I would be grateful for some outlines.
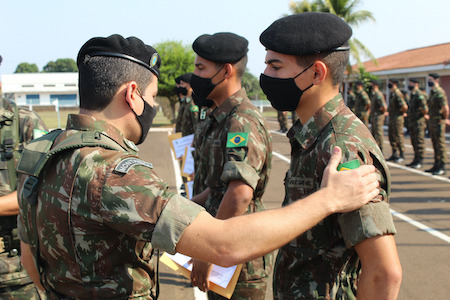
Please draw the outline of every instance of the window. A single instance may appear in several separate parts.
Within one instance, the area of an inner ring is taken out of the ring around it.
[[[76,84],[74,83],[65,83],[64,86],[69,87],[76,87]]]
[[[25,88],[30,88],[35,86],[32,84],[23,84],[22,87]]]
[[[26,97],[26,104],[29,105],[39,105],[40,103],[40,98],[39,94],[27,94]]]
[[[44,87],[55,87],[55,84],[44,84]]]
[[[75,94],[57,94],[53,95],[50,95],[50,99],[51,103],[56,105],[56,101],[58,101],[58,105],[61,106],[77,106],[77,95]]]

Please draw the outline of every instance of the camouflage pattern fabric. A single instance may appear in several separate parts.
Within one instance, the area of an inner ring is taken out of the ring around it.
[[[198,122],[195,130],[193,143],[194,149],[193,155],[194,161],[195,176],[193,186],[193,196],[198,195],[207,188],[205,181],[206,172],[200,172],[199,170],[207,167],[202,164],[201,155],[200,151],[202,147],[203,138],[206,133],[206,126],[208,118],[213,109],[209,108],[201,108],[200,110]]]
[[[355,94],[351,88],[348,92],[347,97],[347,105],[353,113],[354,111],[355,113]]]
[[[205,205],[207,211],[215,216],[228,186],[228,182],[232,180],[240,180],[252,187],[254,191],[252,200],[246,213],[252,213],[264,209],[261,199],[267,184],[271,167],[272,147],[272,140],[265,119],[258,109],[250,102],[244,89],[241,89],[225,101],[221,106],[214,109],[205,122],[202,135],[198,137],[197,143],[199,160],[194,182],[201,181],[198,186],[209,187],[210,192]],[[272,269],[273,253],[249,261],[244,265],[238,280],[238,287],[235,291],[232,299],[252,298],[244,295],[248,295],[248,288],[239,289],[239,284],[250,283],[255,280],[267,279]],[[252,289],[256,295],[261,293],[261,290],[265,289],[266,283],[262,286],[255,285]]]
[[[182,128],[182,125],[184,121],[184,113],[186,109],[187,103],[185,102],[185,98],[181,98],[179,102],[179,107],[178,111],[177,116],[175,127],[175,132],[181,132]]]
[[[372,164],[377,168],[380,184],[380,193],[376,198],[383,201],[369,203],[360,209],[349,213],[331,215],[306,232],[284,246],[279,251],[274,268],[274,299],[356,299],[356,286],[361,267],[359,258],[353,246],[369,238],[385,234],[395,234],[395,229],[388,205],[390,190],[390,174],[382,154],[368,129],[348,108],[340,94],[328,102],[303,125],[299,121],[291,128],[287,135],[290,140],[292,151],[291,164],[285,178],[285,193],[284,206],[304,198],[320,189],[323,172],[329,161],[334,146],[339,146],[343,152],[341,163],[358,160],[360,164]]]
[[[383,151],[383,134],[384,130],[383,127],[385,119],[384,113],[382,109],[387,110],[387,107],[384,96],[381,91],[372,92],[371,99],[372,106],[371,111],[371,132],[381,151]]]
[[[280,131],[285,132],[287,131],[287,122],[285,114],[283,111],[277,111],[277,119],[279,123],[280,127]]]
[[[408,107],[408,125],[411,141],[415,154],[415,158],[421,159],[424,157],[425,145],[425,134],[426,122],[424,116],[424,112],[428,109],[426,96],[418,89],[411,92],[411,95]]]
[[[371,102],[369,97],[367,93],[363,90],[359,91],[356,91],[355,96],[355,113],[358,118],[368,127],[369,123],[369,110],[365,107],[370,107]]]
[[[402,106],[406,105],[406,103],[402,93],[397,87],[390,95],[389,99],[389,103],[388,110],[389,111],[388,134],[393,153],[404,153],[404,135],[403,131],[404,123],[404,119],[403,114],[401,110]]]
[[[443,106],[448,105],[447,97],[445,92],[440,86],[431,90],[430,95],[428,102],[430,119],[429,120],[429,129],[434,151],[434,157],[435,163],[445,164],[447,162],[447,158],[445,142],[445,122],[443,110]]]
[[[22,151],[26,144],[35,138],[47,132],[48,130],[44,123],[37,114],[25,108],[20,107],[16,108],[15,104],[4,99],[0,99],[0,112],[1,124],[0,135],[2,139],[6,129],[11,130],[13,143],[13,154],[11,158],[6,157],[7,155],[3,146],[1,146],[0,173],[0,196],[8,195],[16,190],[16,178],[11,179],[11,174],[16,175],[14,171],[15,167]],[[17,237],[17,216],[2,216],[0,219],[0,299],[39,299],[37,295],[36,289],[20,261],[20,243]],[[15,122],[14,115],[17,111],[19,124],[12,124]],[[14,162],[11,164],[9,162],[10,158]],[[14,168],[11,172],[11,165]]]
[[[186,136],[195,133],[195,129],[197,125],[198,120],[198,116],[199,110],[198,106],[194,104],[191,97],[186,97],[185,99],[184,97],[185,106],[181,122],[180,123],[180,130],[182,134],[182,136]]]
[[[18,222],[19,236],[22,241],[30,245],[32,253],[37,254],[36,247],[39,243],[39,255],[40,279],[50,299],[88,298],[93,299],[105,298],[124,299],[154,299],[154,290],[155,272],[153,260],[153,251],[156,247],[174,254],[176,244],[186,228],[203,209],[189,200],[168,192],[168,186],[157,177],[150,164],[136,157],[137,146],[127,139],[112,125],[87,115],[69,115],[66,130],[58,136],[54,146],[80,131],[96,130],[114,140],[123,151],[111,150],[99,147],[87,147],[72,149],[62,152],[51,160],[45,169],[39,186],[36,228],[31,216],[33,209],[23,193],[23,185],[29,175],[22,175],[18,186],[20,214]],[[36,142],[27,147],[33,147]]]

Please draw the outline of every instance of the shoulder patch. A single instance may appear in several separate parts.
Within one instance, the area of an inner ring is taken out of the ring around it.
[[[360,161],[358,159],[354,159],[356,160],[349,161],[345,163],[341,164],[338,165],[337,170],[338,171],[344,171],[358,168],[360,165]]]
[[[248,142],[248,132],[242,132],[240,133],[228,133],[227,136],[227,142],[226,147],[229,148],[239,147],[243,147],[247,146]]]
[[[197,105],[193,105],[191,108],[191,112],[198,112],[199,110],[198,106]]]
[[[35,139],[40,137],[48,133],[47,131],[39,129],[33,129],[33,138]]]
[[[151,169],[153,169],[153,165],[138,158],[132,157],[128,157],[119,162],[115,168],[114,171],[125,174],[134,166],[139,165],[147,167]]]

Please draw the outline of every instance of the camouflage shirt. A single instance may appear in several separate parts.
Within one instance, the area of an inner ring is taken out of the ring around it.
[[[341,163],[357,160],[361,164],[373,164],[378,170],[380,185],[380,192],[377,198],[383,201],[369,204],[356,211],[343,214],[335,214],[326,218],[309,230],[281,248],[276,261],[274,275],[274,294],[276,299],[355,299],[358,276],[361,268],[358,256],[353,246],[365,240],[379,235],[395,233],[393,222],[388,203],[390,191],[390,175],[382,154],[366,126],[346,106],[340,94],[328,102],[303,125],[298,120],[287,134],[292,148],[291,164],[285,179],[285,197],[283,206],[302,199],[320,189],[323,172],[329,161],[333,147],[337,145],[344,151]]]
[[[183,122],[184,114],[184,113],[186,109],[187,103],[185,102],[185,98],[181,98],[179,101],[179,107],[176,121],[175,128],[175,132],[181,132]]]
[[[204,124],[202,135],[197,136],[196,147],[198,147],[198,167],[196,171],[194,182],[201,180],[199,186],[211,188],[205,206],[208,212],[215,216],[228,187],[228,181],[239,180],[253,188],[253,198],[248,208],[247,213],[259,211],[264,209],[261,199],[267,184],[271,168],[272,146],[272,140],[265,119],[260,112],[248,99],[245,90],[241,89],[225,101],[221,106],[214,109],[210,114]],[[249,280],[268,276],[272,268],[271,259],[262,257],[255,259],[243,267],[239,280]]]
[[[367,93],[363,90],[361,91],[356,91],[355,96],[355,112],[356,116],[362,120],[364,120],[362,119],[368,120],[368,111],[366,107],[367,106],[370,108],[371,101]]]
[[[387,107],[383,93],[381,91],[377,90],[377,91],[372,93],[371,100],[372,106],[371,110],[371,114],[375,116],[383,115],[385,113],[381,110],[384,106],[385,110]]]
[[[111,138],[124,150],[111,150],[100,147],[86,147],[73,149],[62,152],[51,160],[46,168],[39,186],[36,227],[31,218],[32,208],[23,194],[23,184],[28,176],[23,174],[18,186],[20,213],[18,225],[20,239],[31,246],[32,253],[36,255],[36,233],[39,240],[39,263],[42,282],[51,299],[60,299],[62,295],[79,298],[150,299],[155,278],[155,272],[152,260],[153,248],[159,248],[174,254],[176,244],[186,228],[203,209],[190,201],[168,191],[168,186],[157,177],[150,164],[139,159],[135,156],[137,149],[131,141],[126,140],[120,132],[112,125],[87,115],[69,115],[66,130],[55,140],[55,146],[78,131],[95,130]]]
[[[390,120],[392,118],[399,117],[403,116],[402,107],[405,105],[407,105],[403,95],[401,91],[397,88],[391,92],[389,99],[389,104],[388,108]]]
[[[197,125],[198,120],[198,116],[199,110],[198,106],[194,104],[191,97],[186,97],[184,100],[186,104],[183,115],[181,126],[180,125],[181,129],[182,136],[186,136],[195,133],[195,129]]]
[[[444,91],[441,86],[431,90],[430,95],[428,102],[429,110],[429,114],[430,118],[434,119],[443,119],[444,117],[443,106],[448,105],[447,98],[445,91]]]
[[[416,90],[411,92],[411,97],[408,106],[408,117],[410,122],[412,121],[416,121],[424,118],[424,114],[423,112],[427,110],[427,102],[426,98],[423,93],[419,90]]]

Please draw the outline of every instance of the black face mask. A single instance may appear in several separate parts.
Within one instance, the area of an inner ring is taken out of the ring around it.
[[[415,90],[414,89],[414,86],[408,86],[408,90],[411,91]]]
[[[137,145],[141,144],[146,138],[149,131],[152,125],[153,120],[156,114],[156,109],[146,102],[142,95],[142,94],[138,89],[138,94],[142,99],[144,103],[144,109],[141,115],[138,116],[134,111],[135,110],[132,110],[136,117],[140,125],[141,129],[141,136],[139,140],[136,144]]]
[[[388,86],[388,87],[390,90],[393,86],[393,84],[389,83]]]
[[[433,81],[429,81],[428,84],[429,87],[434,87],[435,83]]]
[[[224,79],[219,82],[216,84],[212,84],[212,79],[222,70],[224,66],[223,66],[210,78],[206,78],[200,77],[194,74],[193,73],[190,82],[191,87],[198,98],[207,99],[207,98],[217,85],[221,83]]]
[[[194,92],[192,95],[193,100],[195,105],[199,106],[200,107],[207,107],[209,108],[213,106],[214,105],[214,101],[213,100],[199,97]]]
[[[313,86],[313,84],[303,90],[298,87],[295,82],[295,79],[311,67],[314,63],[292,78],[278,78],[270,77],[264,74],[260,74],[260,85],[263,91],[266,95],[272,106],[276,109],[280,111],[295,111],[298,106],[301,97],[304,92]]]

